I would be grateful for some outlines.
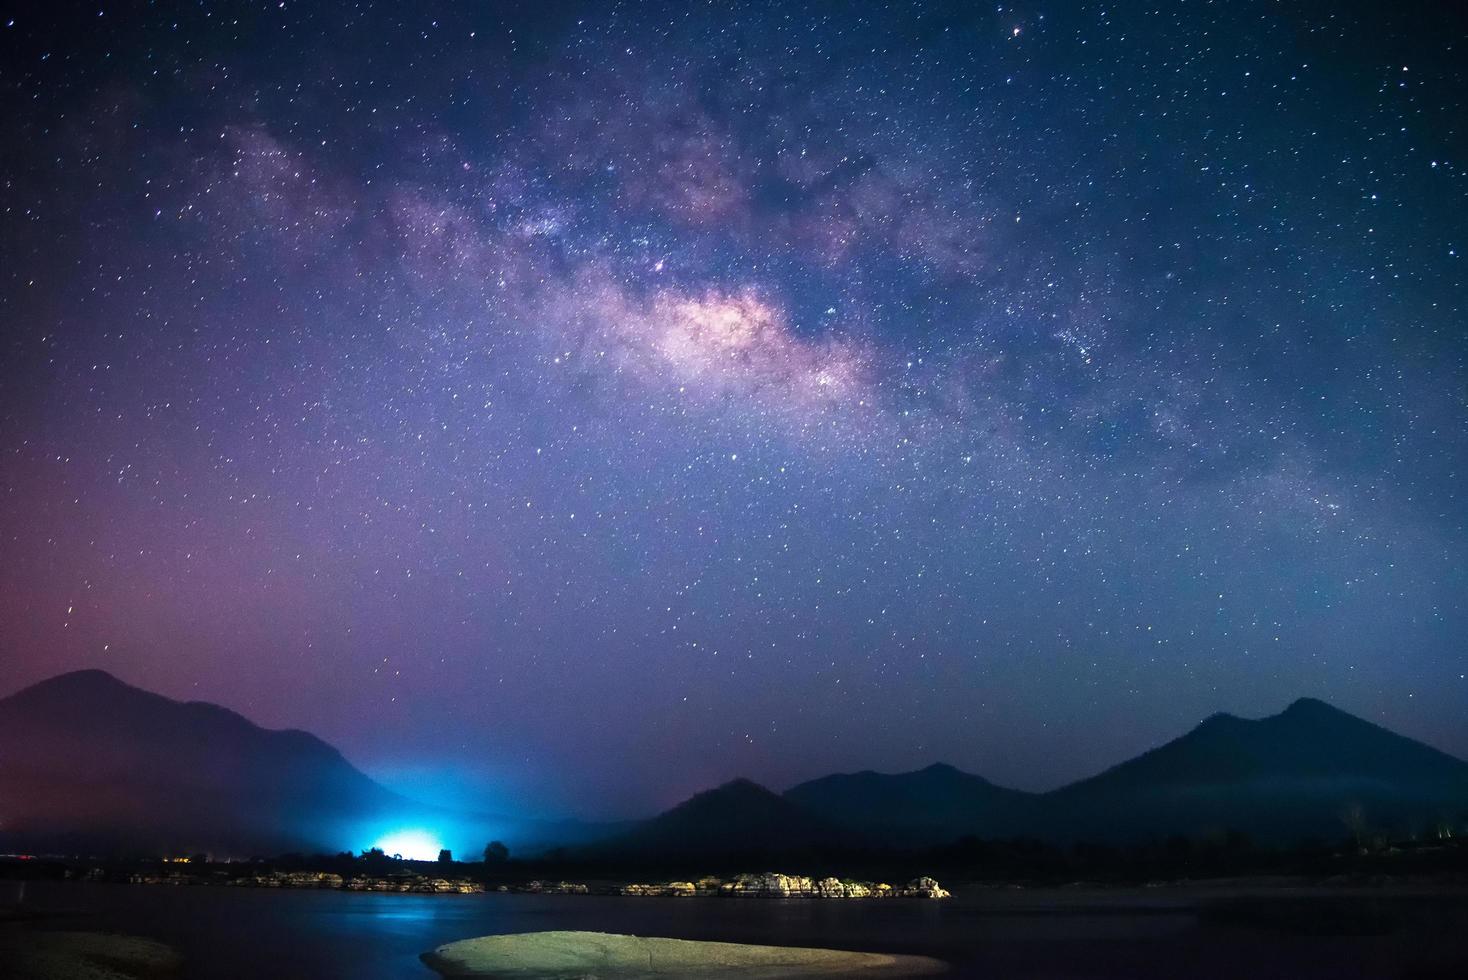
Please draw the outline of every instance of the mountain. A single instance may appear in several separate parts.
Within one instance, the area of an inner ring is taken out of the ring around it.
[[[1067,839],[1122,839],[1174,834],[1200,835],[1236,829],[1263,840],[1337,839],[1363,827],[1401,832],[1427,830],[1435,822],[1461,820],[1468,811],[1468,763],[1308,697],[1296,701],[1280,714],[1253,721],[1218,713],[1178,739],[1094,776],[1044,795],[1031,831]]]
[[[303,731],[269,731],[215,704],[176,701],[127,685],[104,671],[84,670],[53,677],[0,701],[0,850],[180,853],[206,852],[232,856],[361,847],[392,827],[443,824],[446,812],[405,799],[369,779],[327,743]]]
[[[1279,714],[1254,721],[1219,713],[1179,738],[1095,776],[1044,794],[1031,794],[1005,788],[942,764],[896,776],[869,772],[824,777],[793,787],[785,799],[866,841],[907,848],[946,843],[967,835],[995,838],[1025,836],[1052,840],[1126,842],[1177,835],[1198,837],[1240,831],[1261,842],[1292,843],[1306,839],[1335,840],[1357,831],[1420,832],[1438,824],[1468,821],[1468,763],[1312,699],[1300,699]]]
[[[919,771],[889,775],[872,771],[826,776],[797,785],[784,794],[784,798],[843,827],[873,844],[912,847],[947,843],[965,835],[994,836],[1012,834],[1035,804],[1036,795],[1000,786],[945,764],[935,764]]]
[[[1312,699],[1301,699],[1279,714],[1254,721],[1217,714],[1181,737],[1092,777],[1041,795],[1008,789],[942,764],[898,775],[864,772],[817,778],[779,795],[743,778],[702,793],[652,819],[624,828],[566,822],[551,824],[451,811],[413,802],[375,783],[326,743],[303,731],[269,731],[218,705],[172,700],[128,685],[100,670],[63,674],[0,700],[0,852],[179,853],[210,852],[222,856],[357,849],[396,829],[426,829],[462,851],[494,837],[506,841],[521,855],[551,844],[571,845],[578,856],[594,859],[683,862],[714,859],[753,861],[877,846],[927,847],[970,835],[1120,842],[1241,831],[1260,841],[1331,840],[1362,831],[1421,832],[1441,823],[1468,823],[1468,763]]]
[[[815,852],[849,843],[848,837],[834,825],[748,779],[736,779],[717,788],[699,793],[673,808],[589,849],[589,856],[612,859],[761,859],[772,856]]]

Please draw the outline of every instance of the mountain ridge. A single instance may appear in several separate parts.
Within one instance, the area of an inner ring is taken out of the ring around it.
[[[1088,839],[1119,842],[1174,835],[1216,835],[1230,830],[1277,843],[1340,836],[1364,819],[1405,832],[1468,815],[1468,762],[1358,717],[1315,697],[1300,697],[1275,714],[1250,719],[1218,711],[1179,736],[1099,772],[1048,791],[1033,793],[1010,789],[940,763],[907,773],[882,774],[869,771],[822,777],[793,786],[785,795],[823,814],[847,813],[844,825],[871,838],[917,847],[965,836],[996,837],[1034,836],[1061,842]],[[934,774],[960,773],[972,795],[966,804],[955,805],[955,791],[935,788]],[[876,801],[863,809],[856,804],[860,799]],[[926,784],[926,795],[911,791]]]
[[[585,854],[591,858],[702,859],[747,860],[826,849],[845,843],[847,836],[841,829],[748,778],[738,777],[697,793],[682,802],[622,832],[587,847]]]
[[[210,702],[177,700],[130,685],[105,671],[90,669],[59,674],[0,699],[0,799],[5,802],[5,824],[0,827],[0,843],[13,849],[147,850],[156,853],[205,852],[238,857],[295,850],[338,850],[369,844],[371,837],[401,823],[450,822],[448,811],[404,797],[372,780],[329,743],[302,729],[265,729],[239,713]]]
[[[1012,789],[939,761],[903,774],[867,770],[816,777],[779,793],[741,777],[699,793],[650,819],[614,827],[568,822],[539,826],[540,844],[566,843],[588,856],[772,855],[846,848],[920,848],[944,845],[965,836],[1114,841],[1238,831],[1269,841],[1338,837],[1363,820],[1406,829],[1468,813],[1468,763],[1311,697],[1301,697],[1276,714],[1250,719],[1218,711],[1177,737],[1087,777],[1043,793]],[[450,812],[411,801],[371,780],[333,746],[304,729],[265,729],[237,712],[209,702],[176,700],[125,683],[104,670],[90,669],[59,674],[0,699],[0,803],[6,804],[0,847],[45,842],[257,853],[360,846],[362,827],[417,817],[447,822]],[[467,815],[508,829],[516,818]]]
[[[981,776],[966,772],[946,763],[935,763],[921,769],[892,775],[868,770],[824,776],[798,784],[782,795],[807,809],[835,819],[874,847],[898,841],[909,846],[939,844],[960,835],[951,832],[957,826],[979,836],[1007,830],[1017,819],[1016,813],[1036,795],[1001,786]]]
[[[214,702],[178,699],[129,684],[107,671],[97,668],[83,668],[50,677],[0,699],[0,704],[12,702],[21,703],[63,694],[74,704],[79,698],[88,699],[102,695],[126,697],[137,704],[168,705],[220,721],[242,731],[250,730],[278,738],[281,742],[294,741],[352,765],[335,746],[309,731],[293,727],[274,729],[260,725],[242,714]]]

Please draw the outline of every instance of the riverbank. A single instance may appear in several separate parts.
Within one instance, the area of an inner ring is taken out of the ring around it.
[[[145,887],[103,882],[30,881],[22,899],[35,928],[144,936],[179,950],[188,980],[238,980],[242,977],[351,977],[355,980],[433,978],[420,961],[422,952],[471,937],[555,930],[923,956],[951,963],[953,980],[992,980],[996,977],[1128,976],[1144,980],[1235,980],[1238,976],[1376,980],[1468,976],[1468,887],[1375,879],[1344,882],[1239,879],[1136,887],[1076,884],[1068,887],[1018,887],[992,882],[955,881],[951,900],[840,901],[647,898],[589,894],[487,894],[472,896],[378,893],[323,889]]]
[[[184,961],[171,946],[134,936],[95,932],[35,930],[29,922],[4,923],[0,921],[0,975],[10,980],[148,980],[178,975]]]

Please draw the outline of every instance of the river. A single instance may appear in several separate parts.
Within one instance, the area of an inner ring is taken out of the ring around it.
[[[164,941],[186,956],[186,976],[208,979],[270,977],[432,978],[418,954],[442,943],[487,934],[559,929],[604,931],[680,938],[826,947],[935,956],[952,964],[957,977],[1083,978],[1087,977],[1426,978],[1468,976],[1468,888],[1323,890],[1276,886],[1127,889],[994,889],[957,886],[952,900],[741,900],[722,898],[636,898],[510,894],[441,896],[41,881],[24,884],[22,905],[45,914],[38,927],[125,932]],[[0,882],[0,902],[14,902],[21,885]]]

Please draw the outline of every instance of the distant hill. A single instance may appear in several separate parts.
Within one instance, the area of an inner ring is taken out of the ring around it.
[[[1468,819],[1468,763],[1308,697],[1295,702],[1279,714],[1254,721],[1219,713],[1179,738],[1102,773],[1044,795],[1031,823],[1034,832],[1070,839],[1126,839],[1169,834],[1202,835],[1236,829],[1261,840],[1338,839],[1360,828],[1398,832],[1427,831],[1436,822]]]
[[[922,770],[899,774],[886,774],[869,771],[828,776],[805,782],[785,792],[785,798],[876,845],[913,847],[947,843],[965,835],[1000,836],[1015,833],[1035,804],[1037,795],[995,785],[983,778],[944,764],[935,764]]]
[[[836,848],[850,842],[849,836],[834,825],[748,779],[738,779],[701,793],[659,815],[636,825],[631,829],[590,847],[588,856],[655,861],[664,859],[699,858],[756,859]]]
[[[785,792],[785,797],[810,813],[873,842],[896,846],[943,845],[967,835],[994,839],[1026,836],[1054,841],[1126,842],[1152,838],[1221,835],[1233,829],[1261,842],[1333,841],[1356,832],[1425,833],[1439,823],[1468,824],[1468,763],[1311,698],[1302,698],[1279,714],[1256,721],[1219,713],[1181,737],[1099,774],[1044,794],[1026,794],[940,764],[911,773],[856,773],[811,780]]]
[[[1292,843],[1307,839],[1337,840],[1356,832],[1424,833],[1438,823],[1468,823],[1468,763],[1312,699],[1301,699],[1280,714],[1255,721],[1219,713],[1179,738],[1097,775],[1048,793],[1031,794],[1005,788],[942,764],[895,776],[871,772],[823,777],[792,788],[784,796],[808,811],[866,839],[904,848],[945,843],[964,837],[1033,837],[1055,841],[1133,842],[1177,835],[1196,837],[1242,832],[1259,842]]]
[[[215,704],[176,701],[128,685],[103,671],[84,670],[53,677],[0,701],[0,850],[52,850],[90,852],[212,853],[232,856],[349,849],[396,825],[443,824],[447,813],[403,798],[369,779],[326,743],[304,731],[269,731]]]

